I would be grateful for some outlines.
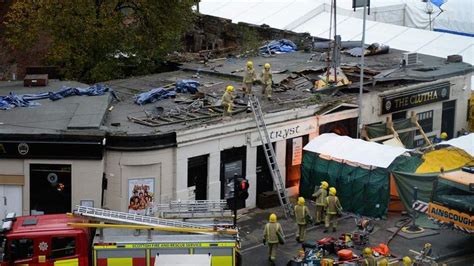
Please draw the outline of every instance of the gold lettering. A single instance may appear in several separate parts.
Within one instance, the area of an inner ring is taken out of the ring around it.
[[[0,144],[0,153],[4,153],[5,155],[6,151],[6,150],[3,144]]]
[[[420,104],[430,101],[437,100],[438,96],[436,91],[428,91],[430,92],[426,92],[410,96],[409,102],[413,105]]]

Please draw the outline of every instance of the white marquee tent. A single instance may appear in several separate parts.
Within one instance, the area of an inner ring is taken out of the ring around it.
[[[330,0],[203,0],[199,7],[202,13],[231,19],[235,22],[245,22],[259,25],[266,24],[272,27],[300,32],[307,32],[316,37],[329,38],[330,22]],[[372,12],[366,26],[366,43],[372,43],[377,42],[389,45],[391,48],[441,57],[445,57],[452,54],[459,54],[463,56],[463,61],[474,65],[474,37],[470,37],[401,26],[407,23],[400,23],[400,16],[405,16],[405,4],[415,0],[372,0]],[[361,14],[353,13],[350,8],[349,1],[338,1],[337,29],[343,40],[360,40],[362,33],[362,19],[358,18]],[[463,21],[469,30],[473,23],[474,16],[461,16],[468,21]],[[463,14],[472,12],[473,1],[469,0],[465,5],[466,9]],[[455,24],[455,20],[450,20],[451,24]],[[411,5],[412,10],[417,6]],[[449,0],[454,2],[463,0]]]
[[[304,148],[304,150],[320,154],[334,158],[368,166],[372,166],[384,168],[388,168],[391,163],[399,156],[409,150],[403,148],[390,146],[372,142],[365,141],[360,139],[354,139],[347,136],[342,136],[332,133],[325,133],[310,141]]]

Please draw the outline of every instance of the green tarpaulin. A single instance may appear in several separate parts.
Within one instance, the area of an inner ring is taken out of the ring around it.
[[[384,217],[388,211],[389,193],[389,173],[386,169],[378,168],[368,169],[360,167],[348,165],[343,162],[323,159],[318,154],[305,151],[303,156],[302,171],[302,177],[300,183],[300,195],[306,198],[310,198],[314,191],[315,187],[320,185],[321,181],[326,181],[337,190],[337,194],[345,211],[351,212],[366,216],[377,217]]]
[[[367,125],[365,127],[368,137],[372,139],[375,138],[392,134],[387,127],[385,122],[381,124]],[[415,131],[409,131],[411,132],[400,133],[399,138],[406,148],[413,148],[414,142]],[[411,119],[405,119],[393,122],[393,127],[396,131],[413,127],[417,126],[411,122]]]
[[[429,202],[430,200],[433,184],[439,173],[420,174],[401,172],[394,171],[393,173],[395,181],[397,190],[401,200],[405,207],[410,212],[412,212],[412,205],[414,193],[414,187],[418,187],[417,199],[425,202]],[[417,224],[423,226],[423,227],[438,228],[432,221],[428,219],[426,215],[419,213],[417,220]]]
[[[369,168],[363,168],[348,162],[323,159],[316,153],[304,151],[302,166],[302,176],[300,182],[300,195],[306,198],[310,198],[316,187],[319,187],[321,181],[326,181],[337,189],[337,194],[345,211],[351,212],[366,216],[377,217],[384,217],[388,211],[390,184],[390,171],[397,171],[414,172],[422,162],[421,158],[417,157],[401,156],[397,157],[387,169],[374,167]],[[413,184],[409,181],[405,179],[401,182],[405,185],[403,195],[405,199],[410,200],[408,196],[409,192],[406,188]]]

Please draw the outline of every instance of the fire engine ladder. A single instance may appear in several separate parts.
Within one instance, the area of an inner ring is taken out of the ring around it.
[[[180,200],[176,201],[172,201],[168,204],[156,204],[154,207],[154,211],[158,213],[159,217],[171,219],[184,218],[212,218],[227,217],[231,217],[232,214],[230,209],[228,208],[226,200]]]
[[[249,98],[249,102],[252,109],[259,134],[264,152],[271,174],[273,181],[274,187],[277,192],[280,204],[283,208],[284,212],[286,218],[293,215],[293,209],[286,190],[285,185],[283,182],[276,158],[275,152],[272,145],[270,137],[267,130],[266,124],[264,120],[263,115],[259,101],[257,97],[252,94]]]
[[[150,226],[172,227],[175,228],[208,229],[213,229],[213,226],[209,225],[203,225],[179,221],[163,219],[158,218],[154,217],[115,211],[77,205],[75,211],[74,209],[74,214],[84,216],[93,219],[101,221],[108,221],[112,223],[128,224]]]

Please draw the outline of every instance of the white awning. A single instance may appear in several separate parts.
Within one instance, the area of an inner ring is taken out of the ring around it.
[[[456,138],[446,141],[440,143],[440,144],[445,145],[450,145],[461,149],[465,151],[472,156],[474,156],[474,133],[469,133],[471,134],[466,135]]]
[[[369,142],[359,139],[354,139],[346,136],[342,136],[332,133],[327,133],[319,136],[309,142],[304,148],[305,151],[309,151],[336,158],[341,160],[345,160],[363,165],[387,168],[396,158],[409,150],[403,148],[384,145],[373,142]]]

